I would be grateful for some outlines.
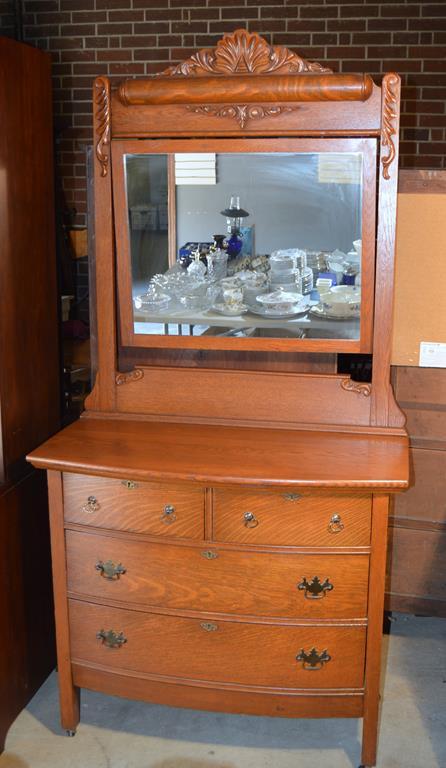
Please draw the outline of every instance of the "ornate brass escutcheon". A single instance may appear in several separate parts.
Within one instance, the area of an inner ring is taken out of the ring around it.
[[[122,480],[121,483],[124,486],[128,489],[130,490],[134,489],[138,487],[138,485],[136,482],[128,480]]]
[[[285,500],[294,502],[299,500],[304,497],[303,496],[302,494],[294,493],[283,493],[282,496]]]
[[[204,630],[208,632],[216,631],[218,630],[218,626],[216,623],[210,622],[200,622],[200,627]]]
[[[102,561],[98,561],[95,566],[95,569],[100,572],[101,576],[108,580],[118,580],[122,574],[126,574],[126,568],[120,563],[116,565],[110,560],[104,562]]]
[[[328,531],[333,534],[341,532],[344,528],[344,524],[342,522],[340,514],[334,514],[331,518],[328,527]]]
[[[296,661],[301,661],[303,669],[309,671],[317,671],[323,668],[324,664],[330,661],[331,657],[325,649],[320,654],[314,646],[307,654],[303,648],[296,657]]]
[[[254,513],[247,511],[249,512],[245,512],[243,516],[244,522],[245,527],[250,528],[254,528],[258,526],[259,522]]]
[[[170,524],[176,521],[175,507],[169,504],[164,506],[163,513],[160,519],[166,524]]]
[[[127,638],[124,636],[123,632],[115,632],[113,629],[107,630],[102,629],[96,633],[96,639],[101,640],[103,645],[110,648],[119,648],[127,642]]]
[[[333,586],[327,577],[324,582],[321,582],[318,576],[314,576],[309,583],[305,576],[297,586],[297,590],[304,591],[304,596],[306,599],[313,600],[321,599],[325,596],[326,592],[333,590]]]
[[[87,499],[87,503],[82,507],[82,511],[85,513],[91,514],[98,511],[100,509],[100,505],[97,500],[95,496],[89,496]]]
[[[206,550],[208,551],[202,551],[200,555],[206,559],[211,560],[218,558],[218,554],[217,552]]]

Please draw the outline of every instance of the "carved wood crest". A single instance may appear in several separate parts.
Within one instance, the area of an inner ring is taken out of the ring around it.
[[[279,46],[272,46],[256,32],[251,33],[244,29],[239,29],[234,32],[226,34],[218,42],[215,48],[202,49],[180,64],[169,67],[160,74],[164,76],[183,76],[187,77],[213,75],[250,74],[274,74],[319,73],[331,73],[331,70],[316,62],[309,62],[285,47]]]
[[[390,179],[389,168],[395,157],[396,152],[393,137],[397,133],[398,111],[398,97],[400,78],[396,73],[390,73],[383,78],[382,85],[383,110],[382,117],[381,146],[388,149],[388,154],[381,157],[383,177],[387,180]]]
[[[110,83],[107,78],[99,77],[95,80],[94,89],[95,119],[95,132],[98,138],[96,145],[96,155],[101,167],[101,176],[105,177],[108,172],[110,137]]]
[[[309,62],[285,47],[271,45],[255,32],[251,33],[244,29],[239,29],[232,33],[225,34],[215,48],[203,49],[194,54],[188,59],[163,71],[160,75],[167,76],[199,77],[208,75],[275,74],[316,73],[331,73],[331,70],[316,62]],[[226,104],[217,106],[208,104],[187,107],[190,111],[222,118],[234,118],[242,129],[251,120],[256,120],[279,115],[297,108],[288,106],[263,106],[259,104]]]

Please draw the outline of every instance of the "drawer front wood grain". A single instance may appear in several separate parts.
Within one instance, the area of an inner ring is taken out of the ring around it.
[[[104,478],[64,473],[64,513],[66,522],[105,528],[181,538],[204,538],[204,489],[172,484],[145,483],[109,478]],[[88,499],[93,497],[95,501],[89,503]]]
[[[370,543],[371,497],[367,495],[331,495],[315,492],[293,494],[285,492],[256,492],[228,489],[215,489],[214,494],[214,537],[216,541],[258,544],[307,546],[366,546]]]
[[[71,653],[74,661],[87,662],[118,671],[125,670],[148,674],[206,681],[287,688],[357,688],[363,686],[364,668],[365,627],[291,626],[205,620],[145,613],[107,607],[70,600]],[[108,647],[97,635],[101,632],[104,636],[112,629],[123,643],[120,647]],[[319,669],[303,668],[309,666],[313,647],[324,660]],[[296,656],[302,656],[303,660],[297,661]]]
[[[71,593],[91,596],[99,600],[106,599],[166,608],[275,617],[342,618],[361,618],[367,615],[367,587],[369,559],[367,555],[311,555],[247,552],[193,546],[179,546],[135,541],[72,531],[66,531],[68,588]],[[100,565],[108,562],[126,570],[124,574],[105,574]],[[214,557],[202,556],[209,553]]]

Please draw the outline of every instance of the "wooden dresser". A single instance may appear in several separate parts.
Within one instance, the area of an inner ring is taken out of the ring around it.
[[[73,734],[79,720],[79,688],[85,688],[171,705],[259,715],[364,718],[362,765],[373,766],[376,761],[381,641],[389,496],[408,487],[408,437],[388,379],[397,170],[399,77],[387,74],[380,90],[367,75],[338,75],[241,29],[157,78],[126,81],[113,93],[106,77],[95,80],[95,241],[96,241],[97,379],[83,417],[29,455],[34,466],[48,469],[62,726]],[[287,238],[297,243],[307,220],[315,227],[313,242],[322,248],[321,231],[338,227],[338,236],[359,249],[343,265],[350,315],[326,317],[322,298],[310,301],[311,281],[326,264],[321,252],[315,275],[307,263],[315,255],[295,248],[289,256]],[[273,267],[284,272],[303,293],[292,293],[293,309],[263,313],[258,303],[240,305],[240,279],[218,283],[214,269],[243,264],[248,279],[264,284],[258,264],[269,270],[266,280],[273,286]],[[236,174],[251,213],[231,201],[226,253],[216,244],[200,256],[200,244],[195,243],[193,270],[175,260],[189,234],[221,226],[228,174],[232,185]],[[358,382],[331,370],[338,352],[374,355],[372,382]],[[241,246],[240,216],[255,218],[255,252],[230,264],[231,249]],[[287,168],[295,186],[304,175],[307,196],[283,188]],[[141,263],[151,280],[147,293],[140,295]],[[261,197],[270,183],[281,205]],[[352,275],[362,274],[361,288],[348,288]],[[166,273],[152,277],[164,252]],[[211,175],[209,185],[200,184],[203,174]]]

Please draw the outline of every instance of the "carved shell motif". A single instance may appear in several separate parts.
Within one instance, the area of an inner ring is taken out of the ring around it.
[[[268,73],[285,74],[291,74],[307,72],[328,73],[332,71],[318,63],[308,62],[297,54],[282,46],[272,46],[263,38],[256,33],[252,33],[240,28],[233,33],[225,34],[217,44],[215,49],[202,49],[180,64],[169,67],[160,74],[164,76],[203,76],[211,74],[264,74]]]

